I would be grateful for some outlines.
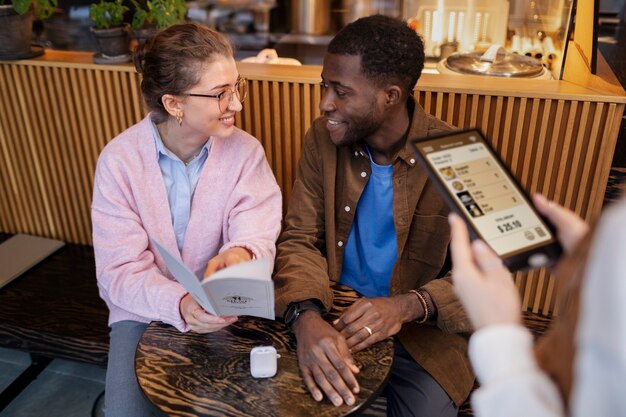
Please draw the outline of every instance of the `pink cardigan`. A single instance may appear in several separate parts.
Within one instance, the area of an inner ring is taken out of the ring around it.
[[[124,131],[110,142],[100,154],[96,168],[92,206],[93,240],[99,293],[110,309],[109,324],[124,320],[147,322],[157,320],[173,325],[181,331],[189,331],[188,327],[180,315],[179,304],[186,291],[167,271],[165,264],[150,242],[150,238],[157,240],[186,264],[193,271],[203,270],[210,259],[222,251],[235,246],[245,247],[254,253],[256,257],[275,259],[275,242],[280,231],[282,211],[281,193],[266,159],[262,145],[253,137],[237,128],[229,138],[214,137],[208,158],[203,168],[194,196],[182,253],[178,252],[165,186],[157,159],[157,152],[148,115],[144,120]]]

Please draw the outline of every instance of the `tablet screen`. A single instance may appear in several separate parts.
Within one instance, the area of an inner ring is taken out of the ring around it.
[[[427,139],[414,143],[418,151],[459,209],[472,224],[482,239],[486,241],[499,256],[509,256],[555,240],[550,230],[531,205],[524,193],[518,186],[490,148],[479,131],[464,131],[431,140]]]

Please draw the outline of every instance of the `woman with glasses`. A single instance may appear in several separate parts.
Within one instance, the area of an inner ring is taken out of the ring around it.
[[[134,368],[135,349],[144,330],[150,321],[157,320],[173,325],[182,332],[191,331],[203,333],[216,331],[235,322],[237,317],[216,317],[204,311],[177,281],[172,279],[150,240],[154,240],[179,257],[193,271],[204,271],[205,277],[224,267],[258,258],[274,259],[275,243],[280,227],[282,209],[281,194],[258,140],[235,127],[235,115],[240,111],[247,92],[246,80],[239,75],[233,56],[233,49],[224,36],[206,27],[194,24],[180,24],[160,32],[134,54],[135,65],[142,78],[141,88],[149,113],[147,117],[112,140],[101,153],[96,169],[92,207],[93,237],[98,285],[101,296],[109,306],[110,346],[106,381],[105,406],[107,417],[161,415],[159,411],[145,399],[137,383]]]

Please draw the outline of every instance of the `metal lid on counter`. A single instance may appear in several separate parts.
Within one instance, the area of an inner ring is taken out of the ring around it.
[[[484,75],[506,77],[537,77],[543,74],[544,69],[540,61],[534,58],[521,55],[508,53],[502,48],[491,53],[491,56],[486,58],[490,51],[485,53],[481,52],[457,53],[450,55],[443,61],[443,65],[448,69],[459,73],[477,75]]]

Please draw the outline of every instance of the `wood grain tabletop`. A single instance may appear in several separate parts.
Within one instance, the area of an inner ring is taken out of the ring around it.
[[[143,335],[136,353],[136,372],[139,383],[148,398],[161,409],[172,416],[308,416],[325,417],[357,414],[375,400],[383,389],[389,377],[393,358],[393,342],[390,337],[353,356],[361,370],[357,376],[361,389],[356,405],[335,407],[327,398],[318,403],[311,397],[300,376],[297,363],[295,338],[279,318],[275,321],[251,317],[240,317],[238,322],[220,331],[208,334],[181,333],[173,327],[160,322],[152,322]],[[257,346],[273,346],[281,356],[278,360],[278,371],[275,377],[260,379],[253,378],[250,373],[250,350]],[[359,296],[347,287],[336,285],[334,307],[326,318],[333,321],[343,309],[354,302]]]

